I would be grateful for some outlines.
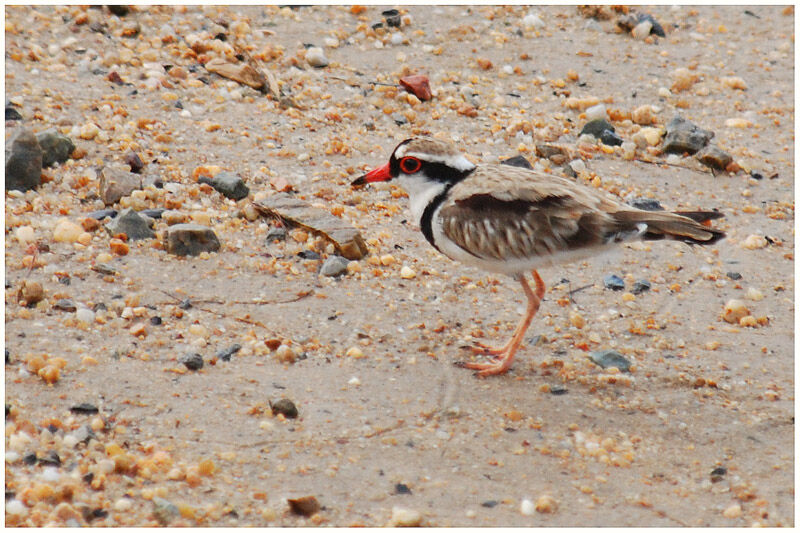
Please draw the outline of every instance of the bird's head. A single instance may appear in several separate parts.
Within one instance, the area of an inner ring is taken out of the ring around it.
[[[407,181],[434,182],[444,184],[456,182],[462,179],[474,169],[475,165],[470,161],[452,145],[446,142],[427,138],[410,138],[397,145],[389,159],[388,163],[369,172],[353,181],[351,186],[361,186],[371,182],[387,181],[397,178]]]

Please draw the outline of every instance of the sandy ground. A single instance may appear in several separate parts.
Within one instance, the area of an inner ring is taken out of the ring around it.
[[[642,7],[666,28],[667,38],[642,41],[615,30],[614,19],[591,22],[574,8],[416,7],[405,8],[402,28],[371,30],[385,8],[172,8],[137,10],[120,18],[102,9],[6,7],[6,92],[25,120],[5,123],[7,138],[23,125],[38,132],[53,126],[71,137],[84,156],[43,172],[51,179],[34,192],[6,195],[6,525],[379,525],[408,522],[436,526],[794,526],[794,256],[793,11],[778,7]],[[614,255],[541,271],[549,292],[510,373],[485,380],[453,365],[472,342],[503,343],[524,309],[516,283],[463,267],[439,255],[407,221],[406,200],[393,186],[352,191],[348,184],[364,170],[383,163],[399,140],[422,133],[458,141],[477,163],[520,154],[555,174],[562,168],[533,154],[535,143],[555,140],[573,148],[586,116],[564,104],[569,97],[605,101],[618,132],[627,141],[642,127],[625,118],[642,105],[654,105],[657,128],[678,113],[709,131],[745,170],[714,175],[689,157],[669,166],[656,149],[638,149],[635,162],[594,145],[583,150],[585,169],[576,179],[622,197],[654,197],[669,209],[719,208],[728,238],[710,249],[669,242],[624,246]],[[144,175],[179,184],[171,192],[156,188],[122,205],[170,208],[213,227],[223,244],[221,251],[190,259],[169,255],[155,239],[131,243],[127,256],[110,254],[110,236],[100,227],[87,244],[55,242],[53,231],[62,217],[77,222],[98,208],[96,169],[119,162],[132,149],[145,161]],[[335,210],[363,232],[371,253],[338,279],[317,275],[320,262],[296,257],[314,242],[265,242],[270,222],[241,218],[248,201],[272,194],[278,177],[288,180],[300,198]],[[296,107],[205,71],[199,63],[231,53],[237,40],[263,69],[270,70]],[[240,173],[252,191],[237,204],[195,181],[199,165]],[[413,103],[391,85],[409,71],[428,74],[436,98]],[[600,369],[588,360],[589,351],[615,349],[635,365],[629,374]],[[760,324],[747,328],[721,320],[724,304],[740,298]],[[46,298],[32,309],[19,306],[16,295],[24,280],[42,283]],[[53,305],[63,297],[90,309],[103,302],[91,326]],[[286,499],[313,495],[322,507],[309,518],[290,512]],[[312,70],[303,57],[306,43],[323,47],[329,66]],[[291,399],[300,411],[296,420],[273,414],[268,403]],[[203,355],[205,368],[189,372],[178,360],[190,351]],[[39,252],[14,237],[22,225],[34,228]],[[613,273],[626,280],[626,291],[604,290],[602,278]],[[669,92],[681,67],[694,76],[689,88]],[[279,362],[271,348],[281,343],[291,348],[295,362]],[[743,246],[750,235],[767,236],[773,244],[753,250]],[[227,362],[213,356],[236,342],[243,348]],[[36,371],[47,362],[61,371],[47,383]],[[633,296],[629,289],[640,278],[651,281],[652,290]],[[99,408],[97,415],[69,411],[83,401]],[[76,444],[76,431],[88,424],[95,437]],[[103,261],[119,273],[109,277],[90,269]],[[542,27],[523,26],[527,14],[538,13]],[[186,79],[164,72],[163,65],[183,68]],[[414,279],[400,278],[402,265],[415,270]],[[108,80],[116,70],[124,85]]]

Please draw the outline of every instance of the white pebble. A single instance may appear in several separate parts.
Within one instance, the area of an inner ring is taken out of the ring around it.
[[[327,37],[324,41],[325,46],[332,48],[336,48],[340,45],[338,39],[331,37]]]
[[[132,503],[129,498],[121,498],[116,501],[113,508],[117,511],[123,512],[131,509]]]
[[[14,451],[8,451],[6,454],[5,458],[5,462],[11,464],[16,463],[20,458],[20,454]]]
[[[764,237],[760,235],[755,234],[751,234],[743,241],[742,246],[747,249],[760,249],[766,247],[768,243]]]
[[[394,527],[419,527],[422,521],[422,516],[420,512],[413,509],[408,509],[395,506],[392,510],[392,515],[390,525]]]
[[[523,499],[520,505],[520,512],[522,515],[529,516],[533,515],[535,512],[535,508],[534,504],[531,500],[527,499]]]
[[[349,385],[354,386],[358,386],[362,383],[361,382],[359,378],[354,376],[348,382]]]
[[[607,111],[604,104],[597,104],[586,109],[585,113],[586,115],[587,121],[589,121],[601,119],[605,119],[607,115]]]
[[[327,66],[329,62],[322,49],[318,47],[310,47],[306,52],[306,62],[313,67],[321,68]]]
[[[27,507],[19,500],[15,499],[11,499],[6,504],[6,511],[9,515],[22,516],[27,515],[28,511]]]
[[[75,316],[78,321],[87,324],[92,324],[95,319],[95,313],[91,310],[87,308],[80,308],[75,311]]]
[[[746,298],[753,301],[759,301],[763,300],[764,296],[762,292],[754,287],[750,287],[746,293]]]
[[[641,22],[631,30],[631,33],[634,38],[638,40],[644,40],[649,36],[654,24],[648,20],[645,20]]]
[[[571,169],[575,172],[579,174],[586,171],[586,167],[585,163],[581,160],[580,159],[576,159],[568,163]]]
[[[532,13],[523,18],[522,24],[525,29],[543,29],[546,25],[542,19],[535,13]]]
[[[53,467],[45,468],[41,475],[42,480],[50,482],[54,482],[58,481],[61,477],[61,475],[57,469]]]
[[[416,276],[416,272],[414,270],[407,266],[403,266],[401,269],[400,273],[400,277],[403,279],[412,279]]]
[[[34,242],[36,238],[35,234],[35,230],[30,226],[21,226],[16,228],[14,232],[17,240],[20,244],[25,245]]]
[[[504,65],[502,68],[503,72],[510,75],[511,73],[512,75],[514,71],[512,66],[510,65]]]
[[[391,41],[392,45],[401,45],[404,41],[404,35],[400,32],[395,32],[397,33],[393,33],[391,37]]]

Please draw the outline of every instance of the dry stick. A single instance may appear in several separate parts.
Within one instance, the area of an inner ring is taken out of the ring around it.
[[[660,165],[664,165],[672,167],[680,168],[704,174],[709,173],[699,168],[694,168],[683,165],[669,163],[664,161],[652,161],[638,158],[634,158],[634,161],[645,163],[658,166]],[[712,175],[714,174],[713,170],[709,171]]]

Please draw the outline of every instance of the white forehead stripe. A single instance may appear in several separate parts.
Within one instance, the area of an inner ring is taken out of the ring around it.
[[[452,168],[454,168],[460,171],[465,171],[474,169],[475,165],[468,160],[464,155],[436,155],[427,153],[415,152],[409,152],[402,155],[405,156],[417,157],[423,161],[437,163],[442,163]]]

